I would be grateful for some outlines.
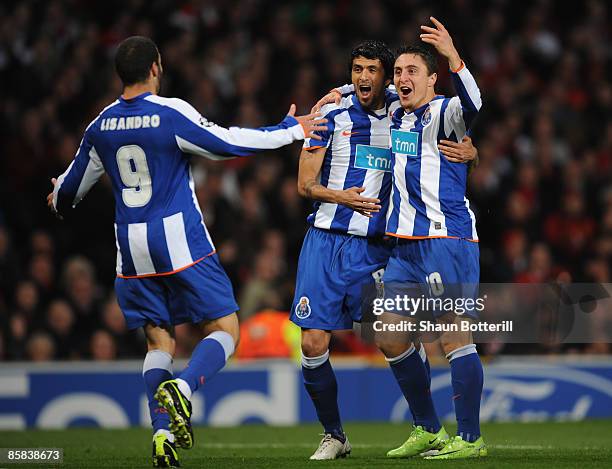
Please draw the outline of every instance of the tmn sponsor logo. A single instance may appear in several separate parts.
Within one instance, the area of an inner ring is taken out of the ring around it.
[[[354,167],[362,169],[389,172],[391,171],[391,154],[388,148],[384,148],[367,145],[358,144],[356,148],[356,154],[354,163]]]
[[[393,152],[397,154],[402,154],[410,156],[418,156],[419,140],[420,134],[415,132],[398,130],[391,130],[392,146]]]

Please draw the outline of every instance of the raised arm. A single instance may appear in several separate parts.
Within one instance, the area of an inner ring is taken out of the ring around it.
[[[184,101],[177,99],[173,99],[163,102],[170,108],[174,126],[175,137],[177,144],[182,151],[216,160],[245,156],[249,156],[262,151],[276,149],[307,137],[317,139],[321,138],[312,133],[326,128],[326,120],[322,119],[314,120],[320,115],[313,113],[308,115],[295,117],[295,105],[292,105],[286,117],[278,125],[254,129],[235,127],[225,128],[210,122],[202,116],[190,105]]]
[[[71,208],[77,205],[85,196],[94,184],[97,182],[104,172],[104,168],[93,144],[93,123],[88,126],[74,159],[65,172],[56,179],[52,179],[53,191],[47,197],[48,206],[55,213],[59,215],[65,212],[67,208]]]
[[[367,217],[372,217],[372,213],[380,211],[379,199],[370,198],[366,198],[359,195],[366,189],[363,187],[354,187],[343,190],[337,190],[329,189],[319,183],[319,176],[327,148],[323,147],[303,149],[300,156],[298,178],[298,191],[301,196],[318,201],[345,205],[355,211]]]
[[[420,26],[423,32],[420,36],[423,41],[434,46],[438,52],[448,60],[451,75],[458,97],[458,104],[455,100],[451,100],[450,109],[450,117],[458,124],[460,120],[463,122],[465,129],[469,129],[473,121],[482,105],[480,91],[474,78],[465,65],[454,45],[451,36],[442,23],[433,17],[429,18],[436,27]]]

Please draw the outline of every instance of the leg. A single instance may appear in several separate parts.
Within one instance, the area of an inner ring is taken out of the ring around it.
[[[180,374],[177,380],[177,384],[182,393],[189,399],[193,393],[203,384],[214,376],[220,369],[224,367],[228,359],[232,355],[239,340],[239,324],[237,314],[233,313],[217,319],[201,322],[199,326],[204,337],[195,348],[187,366]]]
[[[420,352],[410,340],[409,335],[395,332],[384,332],[376,334],[375,338],[377,345],[387,360],[402,392],[408,403],[412,414],[415,427],[419,426],[430,434],[440,432],[441,426],[434,407],[429,386],[430,382],[430,376],[425,364]],[[395,323],[405,319],[404,317],[390,313],[384,313],[381,317],[384,324]],[[419,349],[423,346],[419,343]]]
[[[462,439],[470,443],[476,441],[480,436],[479,414],[480,408],[480,402],[483,386],[483,368],[470,332],[444,332],[441,337],[441,344],[450,363],[453,392],[453,398],[458,426],[457,433]],[[470,321],[470,319],[456,316],[455,322],[464,321]]]
[[[172,328],[168,326],[155,326],[151,324],[145,324],[144,331],[146,336],[148,351],[143,366],[143,375],[148,399],[152,424],[155,433],[161,432],[167,434],[171,441],[175,441],[169,430],[169,420],[167,412],[163,407],[160,407],[154,396],[159,385],[163,382],[173,378],[172,371],[172,360],[174,352],[175,344],[172,334]]]
[[[143,327],[147,339],[148,351],[143,364],[143,377],[148,400],[151,419],[154,430],[152,458],[154,467],[178,467],[178,455],[175,448],[175,437],[169,430],[170,425],[168,412],[164,407],[160,407],[156,398],[156,392],[161,383],[172,379],[172,359],[175,349],[175,344],[172,327],[162,324],[170,324],[171,320],[166,301],[166,292],[158,278],[144,278],[126,279],[118,277],[115,282],[115,290],[118,302],[124,315],[129,329]],[[154,326],[158,324],[163,326]]]
[[[336,378],[329,360],[329,352],[328,348],[331,336],[329,331],[314,329],[302,329],[301,347],[302,351],[302,372],[304,385],[315,407],[319,420],[323,426],[325,432],[344,442],[345,438],[340,419],[337,398],[337,385]]]
[[[144,329],[147,340],[148,351],[143,366],[143,374],[149,405],[151,419],[154,430],[152,455],[154,467],[179,467],[178,456],[174,443],[176,439],[169,429],[170,421],[167,410],[158,403],[154,396],[160,384],[173,378],[172,371],[172,358],[174,354],[175,344],[172,327],[166,326],[155,326],[151,324],[145,324]]]

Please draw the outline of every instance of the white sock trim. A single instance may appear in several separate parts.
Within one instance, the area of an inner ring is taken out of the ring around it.
[[[143,364],[143,375],[148,371],[152,369],[162,369],[166,370],[172,374],[172,357],[169,353],[159,349],[155,349],[148,352],[145,357]]]
[[[385,360],[391,364],[397,363],[401,361],[409,356],[414,352],[415,352],[415,347],[411,343],[411,346],[405,351],[401,354],[395,357],[390,357],[392,358],[385,357]]]
[[[426,352],[424,347],[422,343],[420,345],[419,354],[424,364],[426,362],[427,358]]]
[[[187,399],[191,400],[192,392],[192,391],[189,385],[185,380],[178,378],[176,380],[177,386],[181,392]]]
[[[307,357],[302,353],[302,367],[309,369],[313,369],[317,368],[325,363],[329,358],[329,349],[325,353],[320,356],[316,357]]]
[[[223,348],[225,355],[226,362],[233,354],[235,349],[235,345],[233,337],[228,333],[224,331],[214,331],[204,338],[203,340],[216,340]]]
[[[165,435],[168,440],[172,443],[176,442],[175,441],[175,438],[173,434],[168,430],[164,429],[159,429],[154,433],[153,437],[158,436],[156,435],[161,434]]]
[[[450,362],[454,359],[469,355],[470,354],[477,354],[476,345],[474,344],[467,344],[469,345],[462,346],[452,351],[445,356]]]

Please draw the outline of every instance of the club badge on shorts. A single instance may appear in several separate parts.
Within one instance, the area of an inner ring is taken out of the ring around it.
[[[305,296],[302,296],[299,301],[295,308],[295,312],[296,316],[300,319],[304,319],[308,318],[311,314],[311,308],[309,302],[309,298]]]

